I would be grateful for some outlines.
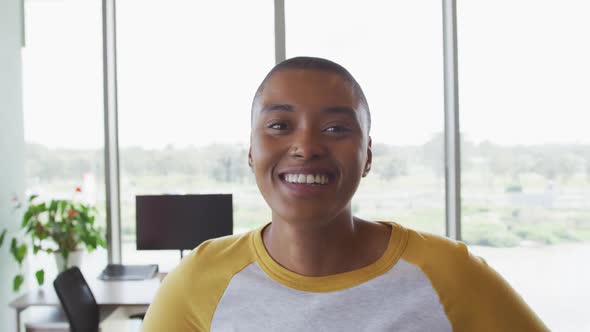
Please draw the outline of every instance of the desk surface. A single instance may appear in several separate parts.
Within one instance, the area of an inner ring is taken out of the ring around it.
[[[87,281],[99,306],[139,306],[143,305],[148,306],[152,301],[160,284],[160,276],[154,278],[145,280],[121,281],[105,281],[94,278],[88,278]],[[60,302],[51,284],[29,292],[17,298],[8,305],[20,311],[30,306],[59,306]]]

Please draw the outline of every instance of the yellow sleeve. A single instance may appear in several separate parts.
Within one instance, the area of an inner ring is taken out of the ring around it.
[[[193,331],[209,331],[211,322],[216,308],[226,288],[234,274],[238,272],[253,261],[251,246],[251,233],[243,235],[233,236],[206,241],[194,250],[182,260],[178,267],[165,277],[154,299],[147,312],[142,325],[142,332],[153,332],[172,331],[176,332]]]
[[[508,283],[482,259],[470,254],[465,244],[440,237],[408,230],[409,234],[407,247],[402,257],[420,268],[430,280],[438,295],[454,331],[523,331],[532,332],[549,330],[538,317]]]
[[[186,256],[177,268],[172,271],[165,277],[160,286],[152,303],[149,307],[142,324],[142,332],[148,332],[173,331],[205,331],[203,324],[196,319],[189,296],[190,292],[189,271],[191,260],[195,258]]]

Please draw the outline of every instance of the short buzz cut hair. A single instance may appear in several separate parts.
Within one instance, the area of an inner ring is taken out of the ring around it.
[[[254,112],[254,108],[258,99],[262,93],[267,82],[276,72],[289,69],[297,69],[323,71],[335,73],[339,75],[349,83],[359,101],[359,103],[364,110],[367,120],[367,134],[369,134],[371,126],[371,120],[370,111],[367,100],[363,91],[359,84],[349,71],[342,66],[332,61],[326,59],[315,57],[309,57],[301,56],[285,60],[275,65],[265,77],[259,86],[253,99],[251,111],[251,118],[253,121]]]

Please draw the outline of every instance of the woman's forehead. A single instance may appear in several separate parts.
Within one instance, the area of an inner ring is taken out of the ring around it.
[[[259,97],[259,104],[262,108],[269,104],[283,103],[303,105],[312,104],[330,104],[342,106],[349,106],[356,109],[358,101],[351,83],[339,74],[334,72],[320,70],[298,69],[288,69],[275,72],[267,81]]]

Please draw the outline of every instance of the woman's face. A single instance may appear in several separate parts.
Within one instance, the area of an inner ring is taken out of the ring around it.
[[[273,211],[273,219],[280,218],[290,223],[313,224],[329,222],[343,213],[350,213],[350,201],[358,187],[361,177],[369,169],[371,158],[371,144],[366,129],[366,113],[361,109],[350,83],[336,73],[324,71],[297,69],[286,69],[275,73],[270,77],[254,106],[249,161],[255,174],[257,184],[264,198]]]

